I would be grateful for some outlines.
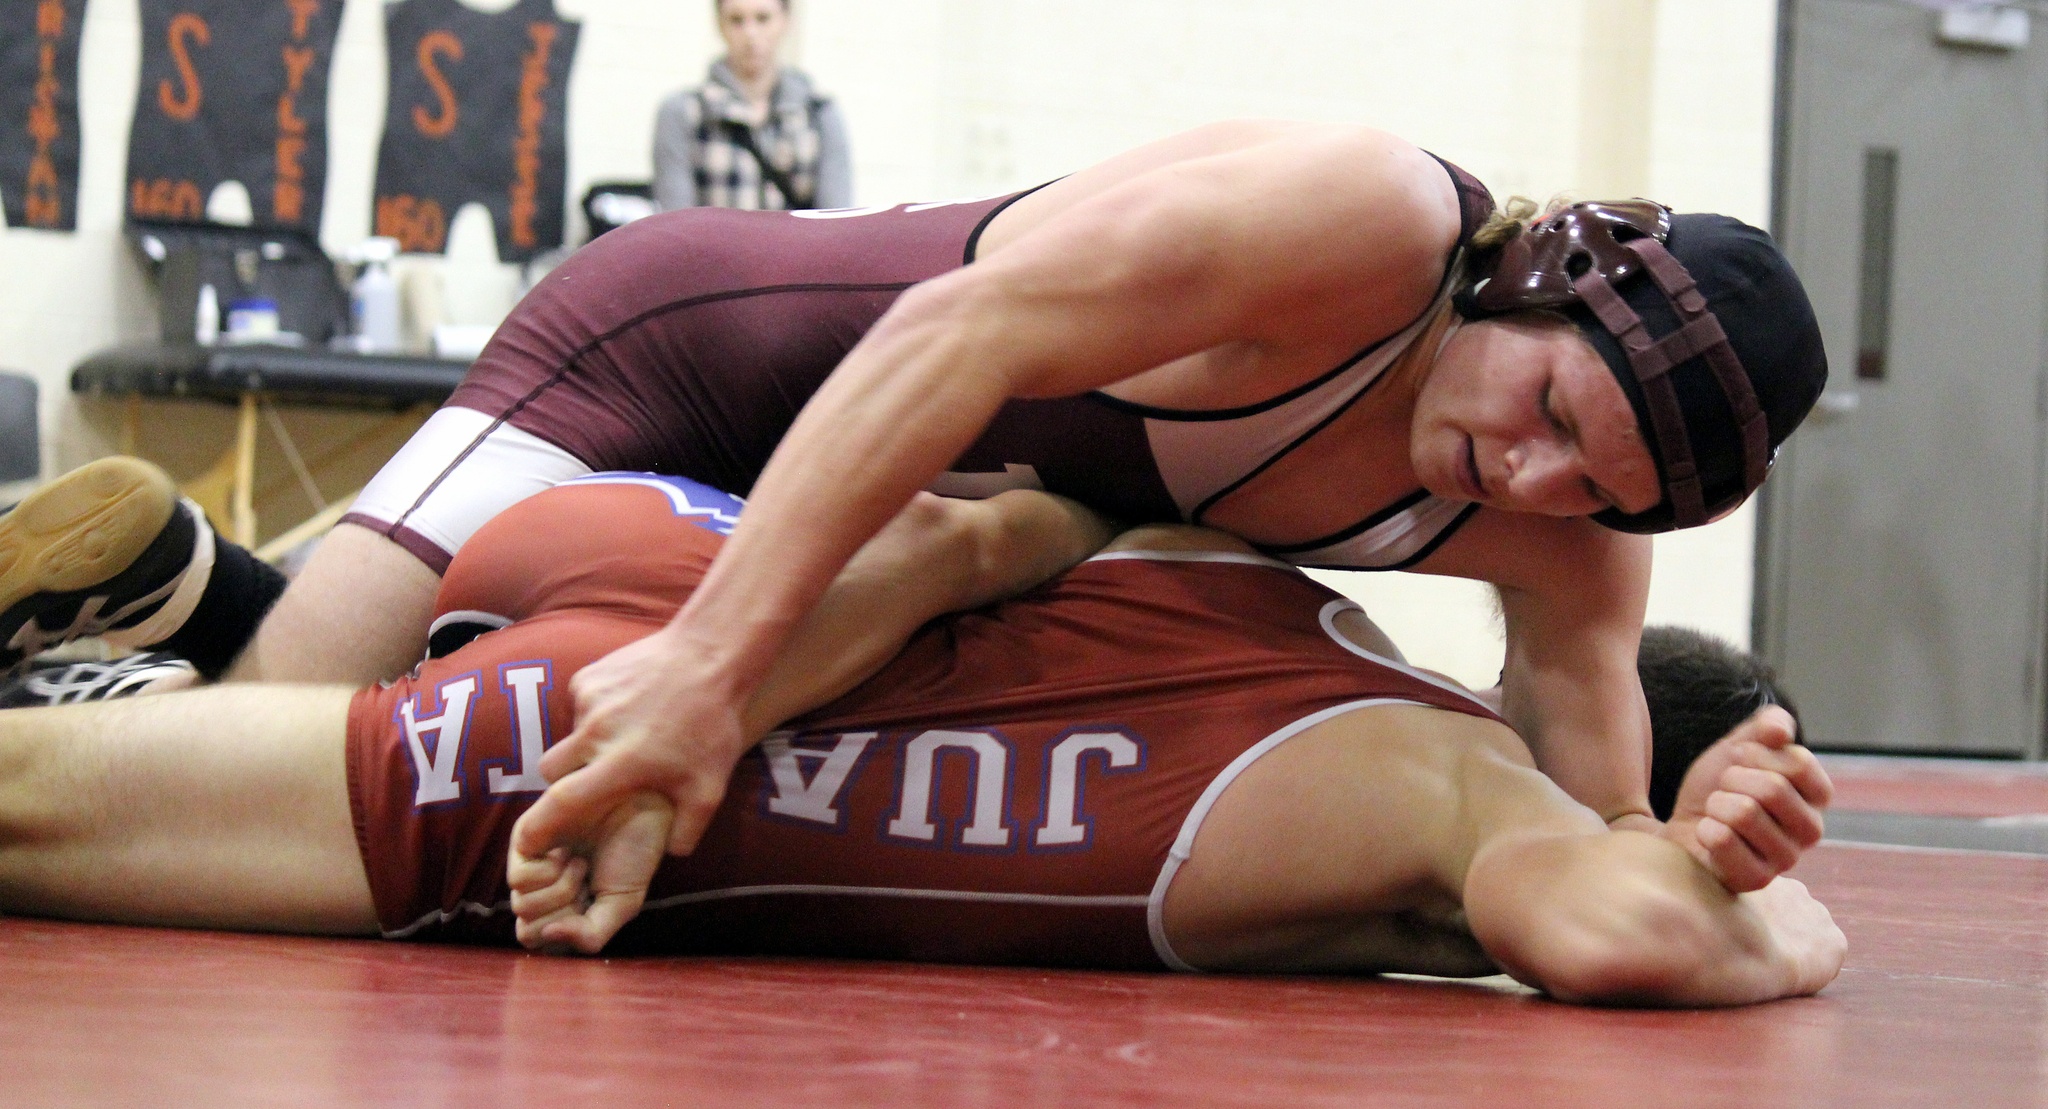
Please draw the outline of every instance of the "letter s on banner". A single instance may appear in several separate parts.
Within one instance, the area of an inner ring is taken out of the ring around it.
[[[437,62],[437,58],[444,57],[455,62],[463,61],[464,51],[461,41],[450,31],[436,30],[422,36],[417,48],[417,62],[438,102],[438,114],[430,114],[424,105],[414,105],[412,115],[413,124],[421,134],[434,139],[444,138],[453,132],[459,120],[459,107],[452,88]]]
[[[170,20],[167,31],[168,45],[182,85],[181,90],[174,90],[171,80],[167,78],[160,80],[158,90],[159,106],[167,116],[180,122],[189,122],[197,117],[203,101],[203,88],[187,46],[188,39],[203,47],[211,44],[210,28],[204,19],[190,12],[180,12]]]

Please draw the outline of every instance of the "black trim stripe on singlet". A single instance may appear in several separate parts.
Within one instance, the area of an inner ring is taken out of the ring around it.
[[[1062,176],[1018,193],[1001,202],[981,219],[972,230],[966,241],[963,251],[963,266],[973,264],[976,260],[979,241],[983,233],[995,218],[1017,202],[1063,179]]]
[[[1122,399],[1097,391],[1091,391],[1087,396],[1109,408],[1147,418],[1176,422],[1210,422],[1244,418],[1260,414],[1312,392],[1338,377],[1384,346],[1401,333],[1397,332],[1374,343],[1319,377],[1266,400],[1234,408],[1210,410],[1184,410],[1160,408]]]
[[[1484,506],[1474,501],[1468,504],[1452,522],[1445,527],[1411,557],[1381,569],[1385,571],[1401,571],[1417,565],[1432,555],[1461,530]]]
[[[384,528],[387,538],[401,527],[445,481],[488,437],[550,389],[563,382],[578,367],[582,359],[605,344],[659,316],[711,304],[763,296],[797,293],[901,293],[918,282],[888,282],[884,283],[808,283],[749,287],[696,295],[649,308],[582,344],[563,359],[559,366],[492,420],[423,490],[410,507]],[[552,444],[566,451],[560,444]]]
[[[1202,525],[1204,515],[1222,499],[1241,488],[1327,428],[1375,389],[1387,376],[1383,372],[1292,441],[1275,451],[1255,467],[1204,500],[1188,513],[1192,524]],[[1319,542],[1310,544],[1310,547],[1323,545]]]
[[[1113,397],[1093,390],[1087,396],[1111,409],[1162,421],[1189,422],[1217,421],[1250,417],[1300,398],[1342,375],[1428,315],[1440,297],[1470,239],[1492,210],[1480,211],[1477,195],[1491,196],[1477,179],[1435,154],[1425,150],[1449,175],[1460,210],[1460,233],[1445,261],[1436,291],[1422,312],[1391,334],[1371,344],[1323,375],[1264,401],[1228,409],[1192,410],[1161,408]],[[1284,450],[1293,450],[1298,441]]]
[[[1346,541],[1386,521],[1429,498],[1431,494],[1425,489],[1418,489],[1358,523],[1322,539],[1294,544],[1253,544],[1260,552],[1285,561],[1288,554],[1312,550]],[[1365,569],[1376,572],[1405,570],[1428,558],[1466,524],[1483,505],[1473,502],[1467,504],[1456,518],[1413,555],[1390,565],[1365,568],[1352,565],[1296,564],[1313,568],[1354,570]]]

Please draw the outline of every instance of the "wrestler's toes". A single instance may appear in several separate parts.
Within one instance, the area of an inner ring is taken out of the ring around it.
[[[1709,796],[1706,806],[1707,814],[1727,827],[1748,846],[1773,876],[1791,869],[1799,860],[1803,847],[1765,803],[1753,794],[1732,792],[1723,790]]]

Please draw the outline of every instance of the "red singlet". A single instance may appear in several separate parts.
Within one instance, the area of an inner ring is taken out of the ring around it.
[[[1341,642],[1330,621],[1351,603],[1275,561],[1231,554],[1122,553],[1098,557],[1019,600],[930,624],[894,662],[852,694],[796,723],[741,760],[725,801],[696,853],[662,866],[644,912],[613,944],[616,952],[755,952],[1098,967],[1180,967],[1158,924],[1172,857],[1184,858],[1204,813],[1241,768],[1289,737],[1338,713],[1391,701],[1490,715],[1463,691]],[[571,729],[570,678],[577,668],[662,625],[702,577],[739,507],[735,500],[690,482],[639,475],[597,475],[526,501],[491,522],[453,563],[438,601],[444,624],[517,621],[354,701],[349,724],[350,795],[380,921],[388,936],[508,943],[512,931],[503,866],[511,824],[543,785],[534,767],[546,744]]]

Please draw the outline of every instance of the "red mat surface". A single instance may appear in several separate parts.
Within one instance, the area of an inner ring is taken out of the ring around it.
[[[1837,790],[1834,807],[1841,810],[1977,818],[1994,818],[2048,813],[2048,768],[2039,763],[1982,762],[1873,756],[1830,756],[1823,759]]]
[[[653,1105],[1042,1106],[1119,1105],[1324,1106],[1348,1105],[1773,1106],[2048,1106],[2048,858],[1821,847],[1800,872],[1834,908],[1852,942],[1851,966],[1823,996],[1725,1013],[1583,1011],[1503,989],[1430,983],[1095,974],[772,960],[575,961],[497,952],[0,920],[0,1104],[46,1106],[288,1105],[583,1106]]]

